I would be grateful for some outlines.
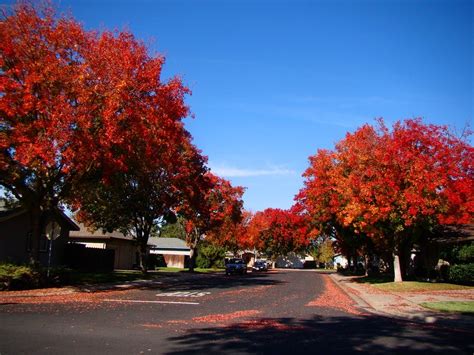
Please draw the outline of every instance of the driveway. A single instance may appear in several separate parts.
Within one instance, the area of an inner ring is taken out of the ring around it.
[[[278,354],[319,353],[323,354],[360,352],[373,353],[407,353],[472,354],[474,350],[472,329],[456,329],[392,319],[365,313],[327,276],[308,271],[287,271],[228,276],[217,274],[165,274],[157,281],[135,289],[89,292],[69,292],[33,297],[0,297],[0,354],[139,354],[202,354],[242,354],[255,353]]]

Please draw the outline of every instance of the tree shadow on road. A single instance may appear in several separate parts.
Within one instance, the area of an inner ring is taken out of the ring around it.
[[[463,329],[448,329],[430,325],[419,324],[375,316],[353,317],[329,317],[315,316],[310,319],[280,318],[255,319],[225,326],[194,329],[188,330],[186,334],[169,338],[173,350],[168,354],[198,354],[202,353],[211,354],[233,353],[284,354],[333,354],[358,352],[376,354],[384,353],[431,354],[450,354],[473,353],[474,347],[471,341],[474,332]]]
[[[133,281],[117,284],[87,285],[75,288],[81,291],[93,292],[116,291],[133,289],[142,290],[159,290],[168,292],[177,291],[193,291],[207,289],[225,289],[239,287],[251,287],[282,284],[286,282],[275,279],[268,273],[251,273],[244,275],[233,275],[227,276],[223,274],[212,274],[208,273],[204,274],[194,273],[171,273],[167,274],[163,273],[159,276],[152,280]]]

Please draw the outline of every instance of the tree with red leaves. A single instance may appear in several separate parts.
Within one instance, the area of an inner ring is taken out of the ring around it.
[[[390,131],[380,119],[378,129],[367,124],[337,144],[334,152],[320,152],[310,159],[311,166],[305,173],[306,178],[305,187],[299,194],[298,199],[315,223],[325,226],[340,226],[352,229],[356,233],[363,233],[370,237],[375,243],[393,251],[395,281],[402,281],[400,257],[404,249],[410,249],[414,236],[429,232],[439,224],[472,223],[474,211],[474,186],[473,171],[474,151],[465,138],[456,138],[445,126],[425,125],[419,118],[396,123]]]
[[[287,210],[268,208],[263,211],[255,213],[249,224],[247,231],[248,244],[252,247],[263,252],[272,258],[278,255],[283,255],[289,252],[302,250],[309,244],[309,238],[307,224],[305,219],[300,215],[291,210]]]
[[[183,126],[182,119],[187,116],[188,110],[183,100],[188,91],[177,77],[163,83],[160,78],[164,57],[150,57],[146,47],[129,33],[87,32],[73,18],[57,16],[49,5],[35,6],[28,3],[19,3],[11,13],[3,13],[0,25],[0,184],[31,212],[33,245],[30,260],[35,263],[38,259],[39,243],[47,213],[66,201],[75,200],[82,195],[79,186],[85,181],[92,187],[94,181],[106,183],[114,179],[117,173],[130,173],[132,159],[149,162],[152,173],[168,169],[176,155],[176,146],[182,148],[190,138]]]
[[[233,252],[235,256],[239,250],[243,250],[247,248],[247,227],[251,218],[251,213],[243,209],[240,221],[232,218],[226,218],[224,222],[221,226],[212,230],[206,234],[206,241],[208,241],[214,245],[222,247],[229,251]]]
[[[211,173],[207,173],[204,177],[207,181],[204,183],[200,183],[198,189],[192,189],[188,191],[178,212],[181,215],[185,218],[186,242],[191,249],[190,262],[190,271],[194,270],[198,246],[203,237],[209,236],[210,240],[217,244],[226,244],[225,238],[229,237],[228,232],[241,221],[243,204],[242,197],[244,192],[244,188],[239,186],[233,187],[230,182]]]
[[[207,170],[204,164],[206,160],[195,147],[185,140],[181,147],[175,144],[168,152],[169,158],[165,159],[160,155],[161,159],[149,160],[140,160],[140,149],[127,160],[128,171],[124,172],[117,172],[109,176],[108,180],[90,187],[85,184],[79,185],[83,192],[77,203],[78,211],[75,216],[87,225],[95,229],[118,230],[131,235],[136,239],[138,246],[140,267],[143,272],[147,272],[148,241],[149,237],[166,222],[176,222],[175,211],[183,201],[185,191],[191,186],[195,188],[203,188],[197,184],[202,181]]]

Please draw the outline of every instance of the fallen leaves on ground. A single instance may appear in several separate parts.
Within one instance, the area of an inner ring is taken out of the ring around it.
[[[166,323],[170,324],[179,324],[202,323],[218,323],[231,321],[235,319],[254,316],[261,313],[261,311],[255,310],[244,310],[242,311],[237,311],[230,313],[216,314],[212,314],[204,316],[194,317],[190,321],[184,320],[171,320]]]
[[[271,319],[262,319],[258,320],[250,320],[229,326],[234,329],[255,330],[276,330],[281,331],[302,330],[306,327],[299,325],[295,325],[285,324],[279,321]]]
[[[252,287],[235,290],[225,291],[219,294],[219,296],[223,296],[238,295],[250,293],[254,294],[263,292],[264,291],[269,290],[267,289],[271,287],[274,285],[261,285],[263,286]]]
[[[355,315],[360,315],[364,314],[354,308],[354,303],[351,298],[344,293],[338,286],[336,286],[329,276],[323,275],[324,282],[325,288],[321,296],[305,305],[307,306],[314,307],[328,307],[337,309]]]

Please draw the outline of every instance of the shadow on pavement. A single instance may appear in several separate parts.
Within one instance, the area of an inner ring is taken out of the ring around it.
[[[378,316],[354,317],[328,317],[314,316],[313,318],[301,320],[292,318],[256,319],[251,321],[236,323],[223,327],[213,327],[189,330],[186,334],[169,338],[172,349],[168,354],[179,354],[204,353],[208,354],[237,353],[287,354],[332,354],[361,352],[366,353],[449,354],[473,353],[474,347],[471,342],[473,331],[440,328],[432,325],[426,325],[394,320]]]
[[[177,273],[164,273],[152,280],[124,282],[120,284],[98,285],[87,285],[75,288],[80,291],[96,292],[124,290],[128,289],[147,290],[160,290],[169,292],[174,291],[180,291],[184,290],[189,291],[207,289],[222,289],[233,288],[241,286],[249,287],[281,284],[285,281],[280,281],[270,277],[271,273],[251,273],[244,275],[233,275],[227,276],[223,274]]]

